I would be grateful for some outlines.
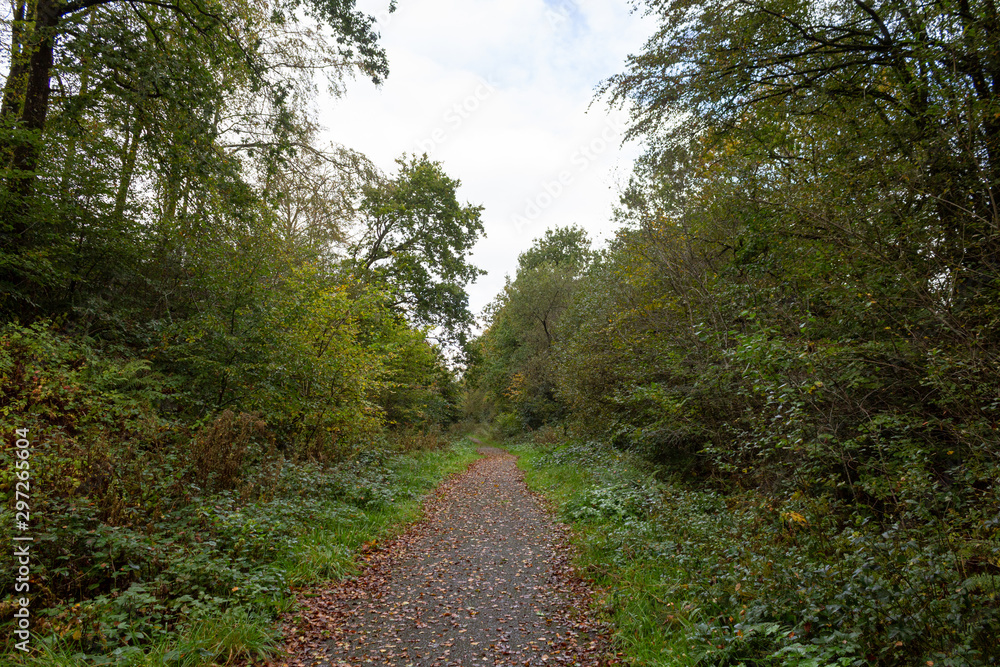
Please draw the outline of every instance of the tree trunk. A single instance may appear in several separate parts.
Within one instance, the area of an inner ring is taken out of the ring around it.
[[[50,78],[53,60],[55,32],[60,16],[54,0],[37,0],[35,28],[32,38],[32,51],[29,59],[23,105],[19,124],[21,129],[31,133],[31,139],[16,142],[12,156],[11,166],[14,172],[11,177],[11,190],[20,198],[27,197],[31,191],[40,154],[42,136],[49,106]]]
[[[27,70],[28,50],[25,41],[25,23],[26,3],[22,0],[16,7],[11,30],[11,67],[4,88],[2,103],[0,107],[0,121],[5,126],[13,121],[20,110]],[[2,164],[6,165],[10,157],[9,153],[4,153]]]
[[[129,189],[131,184],[137,158],[138,147],[143,131],[143,126],[139,110],[136,108],[136,120],[127,128],[126,145],[123,152],[119,183],[116,194],[113,219],[120,223],[124,218],[124,213]]]

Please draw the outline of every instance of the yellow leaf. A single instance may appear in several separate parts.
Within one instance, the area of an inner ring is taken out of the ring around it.
[[[808,525],[808,520],[804,516],[799,513],[792,511],[780,513],[782,517],[790,522],[797,523],[801,525]]]

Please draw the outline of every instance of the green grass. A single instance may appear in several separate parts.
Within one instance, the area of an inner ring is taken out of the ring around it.
[[[519,457],[519,466],[526,472],[526,481],[531,489],[544,495],[560,509],[561,518],[573,526],[575,542],[579,550],[577,565],[600,588],[600,610],[613,622],[615,643],[629,665],[695,665],[698,661],[700,648],[691,638],[691,628],[704,617],[701,608],[670,589],[682,575],[668,560],[636,559],[635,541],[642,538],[644,527],[624,506],[621,513],[609,506],[589,514],[572,511],[584,506],[589,493],[596,488],[613,488],[644,484],[652,472],[648,465],[630,454],[611,451],[587,451],[586,456],[552,458],[556,448],[517,443],[507,448]]]
[[[68,641],[56,641],[45,644],[26,658],[13,658],[3,664],[31,666],[72,667],[88,664],[111,664],[126,667],[201,667],[214,664],[226,664],[235,659],[262,660],[276,655],[281,643],[274,620],[241,607],[233,607],[201,619],[186,632],[151,646],[118,647],[102,657],[83,655]]]
[[[213,543],[212,549],[198,551],[187,547],[171,552],[163,569],[177,568],[182,573],[173,581],[189,581],[188,586],[153,593],[156,572],[126,590],[48,611],[45,631],[32,633],[32,653],[24,657],[11,651],[0,663],[22,667],[62,667],[107,664],[135,667],[196,667],[215,664],[225,665],[236,659],[258,660],[276,655],[282,642],[277,630],[280,615],[294,610],[294,590],[342,578],[357,571],[356,554],[368,542],[387,540],[420,516],[422,498],[448,475],[462,470],[478,457],[471,442],[462,439],[449,447],[400,455],[378,455],[351,468],[326,471],[315,467],[292,469],[272,499],[241,506],[222,496],[209,498],[186,513],[205,512],[208,527],[196,544]],[[169,524],[151,540],[161,539],[173,529]],[[99,636],[115,639],[96,647]],[[327,498],[328,489],[344,491]]]

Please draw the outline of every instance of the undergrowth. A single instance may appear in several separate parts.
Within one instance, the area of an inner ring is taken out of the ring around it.
[[[556,502],[563,519],[575,527],[583,570],[602,587],[604,609],[614,620],[617,641],[629,665],[727,666],[906,665],[951,666],[993,665],[1000,663],[1000,577],[971,570],[968,563],[1000,564],[996,522],[970,535],[959,518],[933,523],[897,521],[887,526],[864,512],[796,494],[782,499],[743,489],[724,494],[681,479],[669,479],[663,470],[630,453],[594,442],[513,445],[530,486]]]
[[[278,651],[277,619],[294,606],[293,590],[354,573],[356,552],[367,542],[383,539],[417,517],[420,498],[446,475],[463,468],[477,457],[470,442],[439,448],[437,434],[403,447],[383,440],[345,461],[315,461],[278,449],[259,415],[225,411],[192,425],[170,417],[164,407],[178,390],[141,360],[97,351],[42,328],[7,327],[0,337],[0,414],[5,425],[0,453],[0,528],[6,536],[15,533],[15,427],[28,429],[30,441],[30,591],[15,593],[16,562],[10,548],[0,558],[0,664],[30,667],[104,665],[191,667],[268,658]],[[30,598],[30,654],[15,650],[14,615],[20,597]]]
[[[418,516],[420,498],[447,474],[459,470],[476,457],[471,447],[461,444],[449,448],[402,455],[375,453],[333,470],[302,463],[284,466],[267,496],[245,501],[229,490],[196,495],[145,525],[108,526],[100,521],[87,500],[65,504],[58,515],[64,526],[48,522],[37,533],[32,584],[40,591],[33,596],[32,656],[21,659],[9,658],[12,665],[191,665],[226,664],[236,658],[262,659],[274,655],[280,642],[275,630],[278,615],[291,609],[294,589],[356,572],[355,556],[363,544],[387,537]],[[4,600],[3,650],[12,656],[11,597]],[[4,514],[5,531],[11,529],[9,514]],[[5,562],[5,580],[14,567]],[[13,591],[13,582],[5,581],[4,590]]]

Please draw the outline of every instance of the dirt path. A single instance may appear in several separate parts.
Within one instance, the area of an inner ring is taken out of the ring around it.
[[[569,567],[564,531],[552,522],[538,500],[529,493],[512,456],[494,448],[479,449],[486,457],[441,486],[425,508],[427,519],[381,549],[364,556],[370,565],[361,577],[304,600],[309,609],[297,625],[289,648],[294,656],[284,664],[335,667],[377,665],[599,665],[605,650],[604,636],[584,611],[589,608],[587,592]]]

